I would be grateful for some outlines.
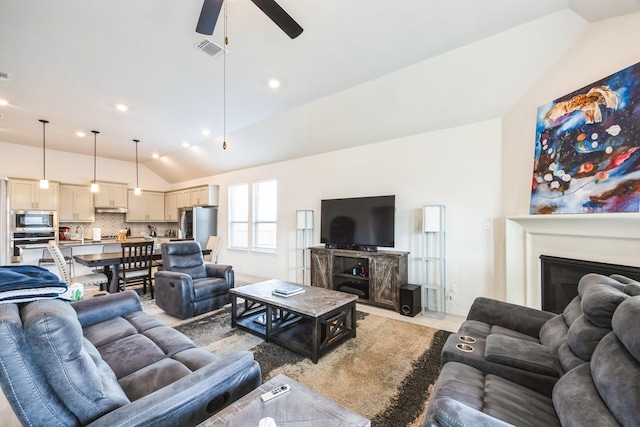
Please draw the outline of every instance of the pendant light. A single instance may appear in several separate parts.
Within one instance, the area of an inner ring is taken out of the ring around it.
[[[139,186],[139,177],[138,168],[139,170],[138,161],[138,146],[139,140],[135,139],[133,141],[135,142],[136,146],[136,186],[134,190],[134,194],[137,195],[141,195],[141,190]]]
[[[94,130],[90,131],[94,134],[94,175],[93,180],[91,184],[91,192],[95,193],[99,192],[99,186],[96,179],[96,175],[97,155],[97,134],[99,134],[99,131]]]
[[[40,119],[39,121],[42,123],[43,127],[43,177],[40,181],[40,188],[43,189],[48,189],[49,187],[49,183],[47,179],[46,178],[46,148],[45,127],[47,123],[50,123],[46,120]]]

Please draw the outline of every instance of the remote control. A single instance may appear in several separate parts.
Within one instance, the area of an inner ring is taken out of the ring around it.
[[[284,385],[261,395],[261,399],[265,402],[282,394],[290,390],[291,389],[289,385],[288,384],[284,384]]]

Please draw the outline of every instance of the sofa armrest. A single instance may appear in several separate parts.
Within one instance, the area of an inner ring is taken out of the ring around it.
[[[474,320],[483,322],[491,325],[495,325],[510,329],[534,337],[539,338],[539,333],[542,325],[555,316],[555,314],[523,306],[483,297],[479,297],[474,301],[467,317],[467,320]]]
[[[81,325],[83,328],[109,319],[142,310],[139,298],[135,291],[130,290],[128,291],[85,299],[80,301],[72,302],[71,305],[75,310]]]
[[[487,337],[485,351],[485,360],[543,375],[559,377],[561,373],[555,358],[553,354],[544,345],[507,336],[496,334],[492,334]]]
[[[193,284],[193,280],[191,276],[185,273],[170,271],[163,270],[159,270],[154,274],[154,278],[157,284],[160,280],[160,282],[173,282],[182,286],[187,286],[192,287]]]
[[[145,426],[164,427],[177,426],[195,426],[237,399],[261,385],[261,369],[251,353],[243,351],[229,354],[197,370],[175,382],[153,393],[104,415],[88,425],[92,427]]]
[[[424,421],[421,427],[434,427],[438,426],[445,427],[459,427],[463,426],[486,427],[513,427],[512,424],[507,423],[483,413],[449,397],[442,397],[430,402],[428,411]]]
[[[234,287],[234,272],[232,266],[226,265],[213,264],[207,263],[206,265],[205,263],[206,273],[208,277],[216,277],[225,279],[229,283],[231,287]]]

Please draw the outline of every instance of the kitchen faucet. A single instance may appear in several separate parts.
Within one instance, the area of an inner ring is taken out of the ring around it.
[[[78,233],[78,229],[80,229],[81,233],[81,243],[83,246],[84,242],[84,230],[82,226],[81,225],[77,225],[76,230],[76,234]]]

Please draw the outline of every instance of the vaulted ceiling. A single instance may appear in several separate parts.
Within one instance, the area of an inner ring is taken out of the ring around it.
[[[194,32],[203,0],[113,0],[105,3],[76,0],[0,0],[0,74],[0,98],[10,103],[0,106],[0,142],[42,146],[42,129],[38,119],[48,119],[47,148],[93,155],[93,130],[98,130],[98,156],[129,161],[136,159],[133,139],[139,139],[140,161],[171,184],[234,170],[488,119],[502,115],[591,22],[640,11],[639,0],[455,0],[451,1],[419,0],[277,0],[305,30],[298,38],[290,39],[249,0],[226,0],[226,19],[229,42],[227,55],[212,57],[194,47],[204,39],[224,45],[224,11],[212,37]],[[269,79],[279,79],[279,89],[269,88]],[[125,113],[115,109],[117,103],[130,107]],[[221,147],[226,133],[227,149]]]

